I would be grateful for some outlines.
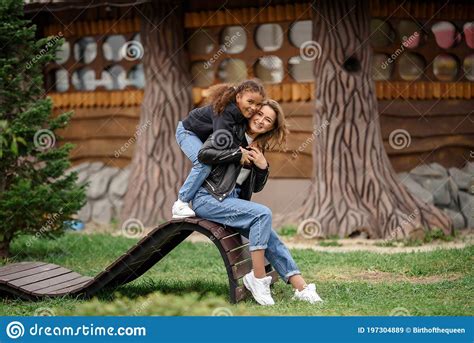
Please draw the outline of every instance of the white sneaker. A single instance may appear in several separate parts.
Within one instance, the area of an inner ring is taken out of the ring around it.
[[[192,217],[196,216],[195,212],[189,207],[189,204],[182,201],[178,199],[174,204],[172,208],[172,218],[174,219]]]
[[[293,299],[304,301],[306,301],[312,304],[316,303],[317,302],[324,302],[316,292],[316,288],[314,284],[311,283],[306,286],[302,291],[295,290],[295,293]]]
[[[252,294],[255,300],[261,305],[274,305],[274,301],[271,295],[270,290],[270,286],[272,279],[271,275],[263,278],[256,278],[254,274],[253,270],[247,274],[243,278],[243,282],[245,286]]]

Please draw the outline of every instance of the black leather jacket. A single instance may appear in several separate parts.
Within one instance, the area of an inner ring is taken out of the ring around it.
[[[242,155],[240,148],[228,148],[220,147],[219,143],[214,141],[214,133],[206,140],[198,154],[198,158],[201,163],[212,165],[211,173],[205,181],[203,185],[217,200],[222,201],[233,191],[236,185],[237,178],[242,168],[240,162]],[[250,200],[253,193],[261,191],[266,183],[269,173],[269,168],[263,170],[252,164],[250,174],[241,186],[240,199]],[[237,140],[238,146],[246,146],[245,134],[245,125],[234,125],[234,140]]]

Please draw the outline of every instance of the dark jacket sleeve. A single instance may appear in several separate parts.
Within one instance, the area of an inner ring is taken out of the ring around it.
[[[239,147],[235,148],[224,148],[219,140],[216,141],[213,133],[204,143],[200,150],[198,154],[198,159],[201,163],[210,165],[221,164],[235,163],[239,163],[242,157],[242,153]],[[219,137],[216,138],[219,139]]]
[[[235,125],[242,123],[245,119],[245,118],[235,104],[231,103],[232,104],[227,105],[223,112],[218,115],[214,115],[213,120],[213,132],[219,135],[220,140],[226,139],[230,139],[228,143],[227,147],[232,148],[236,148],[239,146],[238,143],[233,141],[234,134],[233,132]]]
[[[254,165],[253,167],[255,171],[256,175],[255,176],[255,180],[253,192],[260,192],[264,187],[267,181],[269,173],[269,166],[267,166],[267,168],[262,170]]]

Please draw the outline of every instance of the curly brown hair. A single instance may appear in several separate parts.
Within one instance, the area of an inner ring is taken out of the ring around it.
[[[264,99],[266,97],[266,93],[264,88],[260,80],[256,79],[252,79],[250,80],[245,80],[239,84],[235,85],[229,83],[219,84],[212,86],[208,89],[208,96],[206,100],[206,104],[212,104],[213,109],[215,114],[218,115],[222,113],[227,105],[228,104],[233,101],[236,102],[236,95],[247,91],[259,93]]]
[[[274,149],[282,151],[286,150],[286,142],[289,131],[288,127],[283,110],[279,103],[272,99],[266,99],[262,104],[262,108],[265,106],[272,108],[276,115],[276,119],[274,123],[274,127],[269,131],[263,134],[257,136],[254,141],[257,145],[263,152],[270,149]]]

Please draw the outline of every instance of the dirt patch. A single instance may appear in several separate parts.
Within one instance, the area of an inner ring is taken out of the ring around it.
[[[339,270],[336,272],[329,273],[326,271],[320,272],[315,275],[315,280],[328,281],[363,281],[373,283],[378,283],[387,282],[391,283],[396,282],[409,282],[415,284],[430,284],[445,281],[453,281],[462,277],[462,274],[457,273],[453,273],[445,275],[433,275],[421,277],[411,277],[400,274],[398,274],[380,271],[369,271]]]
[[[392,246],[384,246],[388,241],[377,239],[359,239],[361,238],[349,239],[325,240],[325,242],[331,241],[336,243],[341,246],[320,246],[322,240],[314,239],[307,239],[297,236],[285,237],[281,237],[282,239],[289,248],[304,249],[311,249],[316,251],[331,252],[342,252],[342,253],[358,251],[365,251],[381,253],[398,253],[423,252],[432,251],[438,249],[459,249],[474,244],[474,230],[464,230],[450,242],[438,240],[418,246],[406,246],[402,243],[396,243]]]

